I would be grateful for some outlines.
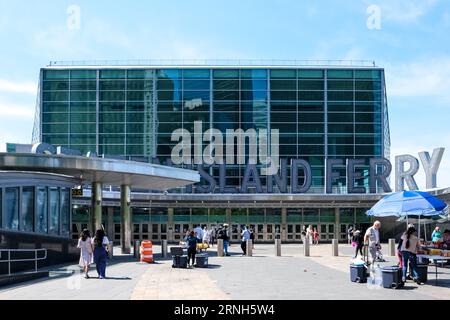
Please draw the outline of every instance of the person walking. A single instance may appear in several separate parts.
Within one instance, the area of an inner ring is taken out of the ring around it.
[[[419,245],[419,239],[415,234],[417,230],[413,227],[409,227],[406,231],[401,237],[402,241],[401,251],[402,255],[403,262],[402,271],[402,281],[406,283],[407,266],[409,260],[411,271],[412,271],[413,279],[417,284],[421,284],[418,273],[417,268],[417,258],[416,256]]]
[[[348,244],[351,244],[351,242],[353,239],[353,233],[355,229],[354,229],[352,225],[350,225],[347,231],[348,240]]]
[[[92,241],[94,249],[93,256],[94,254],[94,261],[96,265],[96,269],[100,280],[106,278],[106,267],[107,257],[108,251],[107,253],[107,248],[109,241],[105,234],[104,230],[100,229],[96,231],[95,236]]]
[[[210,242],[211,236],[211,230],[209,230],[205,227],[203,231],[203,244],[206,244],[208,247]]]
[[[221,239],[223,240],[224,254],[226,256],[230,256],[228,252],[229,239],[228,228],[228,224],[224,224],[222,228],[219,229],[217,235],[217,239]]]
[[[80,250],[80,256],[79,265],[84,268],[85,278],[89,280],[89,268],[93,261],[93,256],[92,239],[91,239],[89,230],[85,229],[82,232],[80,239],[79,237],[77,248],[81,249]]]
[[[203,230],[200,225],[198,226],[193,230],[196,235],[196,236],[200,241],[201,243],[203,239]]]
[[[306,237],[308,240],[310,245],[314,244],[313,243],[313,241],[314,231],[312,225],[309,225],[306,231]]]
[[[319,243],[319,234],[317,228],[314,228],[313,231],[313,236],[314,242],[312,242],[316,245],[320,244]]]
[[[197,250],[197,243],[201,243],[201,242],[195,234],[195,232],[193,231],[191,231],[186,239],[186,242],[188,250],[188,267],[194,267],[195,262],[195,258]],[[189,262],[192,261],[192,262],[190,265]]]
[[[373,226],[367,229],[364,238],[364,242],[368,245],[368,249],[370,253],[372,259],[372,263],[376,261],[377,255],[377,251],[382,249],[381,248],[380,239],[380,235],[379,231],[381,227],[381,223],[378,220],[374,222]]]
[[[355,243],[356,250],[355,248],[355,254],[354,258],[357,258],[358,253],[358,251],[362,258],[364,256],[362,251],[364,244],[364,238],[360,230],[355,230],[354,232],[352,231],[353,236],[351,241]]]
[[[303,245],[305,242],[306,237],[307,233],[307,230],[305,224],[302,228],[301,234],[301,238]]]
[[[214,245],[215,240],[217,232],[217,228],[216,226],[211,229],[210,238],[210,244],[212,248]]]
[[[243,252],[243,255],[246,255],[247,251],[246,252],[247,240],[250,240],[250,233],[246,226],[245,225],[244,229],[241,234],[242,239],[241,240],[241,248]]]

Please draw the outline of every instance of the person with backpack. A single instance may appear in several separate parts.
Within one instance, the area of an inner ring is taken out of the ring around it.
[[[354,242],[356,247],[355,254],[354,258],[357,258],[358,252],[359,252],[362,258],[364,255],[362,251],[364,244],[364,238],[360,230],[355,230],[354,233],[352,230],[353,235],[352,238],[352,242]]]
[[[217,235],[217,239],[222,239],[223,241],[224,252],[225,256],[230,256],[228,252],[229,239],[228,230],[228,224],[224,224],[222,228],[219,229]]]

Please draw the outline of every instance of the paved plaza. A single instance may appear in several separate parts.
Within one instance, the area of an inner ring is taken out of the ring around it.
[[[206,299],[219,300],[241,300],[245,299],[260,300],[275,300],[312,299],[316,300],[339,299],[355,300],[400,299],[425,300],[430,299],[450,299],[450,268],[439,268],[437,286],[435,282],[434,266],[429,266],[429,279],[426,284],[419,286],[412,282],[408,282],[403,289],[393,290],[365,284],[352,283],[349,279],[349,265],[354,248],[347,245],[339,245],[339,257],[332,257],[331,244],[312,245],[310,258],[303,256],[303,249],[301,244],[287,244],[282,246],[282,257],[276,257],[274,245],[257,243],[251,257],[242,256],[240,246],[236,244],[230,247],[231,257],[217,257],[215,248],[210,249],[209,269],[173,269],[171,259],[162,259],[159,246],[154,247],[156,263],[146,264],[138,262],[130,256],[116,254],[107,269],[107,280],[96,279],[95,267],[91,273],[92,279],[85,279],[77,265],[58,266],[51,269],[50,278],[32,281],[0,289],[0,300],[15,299],[25,300],[44,299],[51,300],[55,299],[74,300],[92,299],[109,300],[121,299],[144,300],[149,299],[176,300],[202,300]],[[394,257],[389,257],[385,251],[385,257],[388,261],[382,265],[395,265],[398,260]]]

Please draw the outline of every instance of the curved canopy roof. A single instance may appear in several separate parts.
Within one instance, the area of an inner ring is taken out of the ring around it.
[[[140,162],[101,158],[92,158],[77,156],[22,153],[0,153],[0,170],[35,171],[56,173],[74,177],[84,183],[98,182],[107,185],[117,186],[126,185],[136,188],[145,188],[157,190],[166,190],[192,184],[200,181],[200,176],[196,171]]]

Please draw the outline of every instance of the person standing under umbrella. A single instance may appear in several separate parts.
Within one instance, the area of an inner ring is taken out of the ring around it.
[[[439,226],[436,226],[434,231],[433,232],[431,238],[432,236],[432,242],[436,244],[440,244],[438,243],[442,242],[442,233]]]
[[[421,284],[418,274],[417,267],[417,258],[416,256],[419,245],[419,239],[415,234],[417,230],[413,227],[409,227],[406,232],[402,235],[401,239],[402,241],[401,250],[403,262],[402,275],[402,281],[406,283],[406,277],[408,261],[410,262],[410,265],[413,276],[413,280],[418,284]]]

